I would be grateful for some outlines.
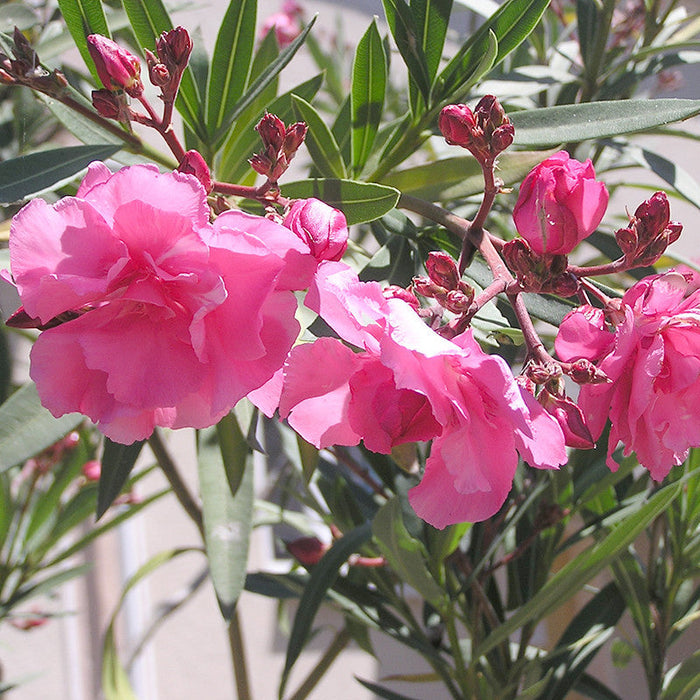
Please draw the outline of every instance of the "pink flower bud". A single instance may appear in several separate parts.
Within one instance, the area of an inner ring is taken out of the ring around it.
[[[443,108],[438,119],[438,126],[445,139],[449,145],[455,145],[467,148],[471,145],[476,122],[472,111],[466,104],[452,104]]]
[[[83,475],[87,481],[95,482],[99,481],[101,472],[101,465],[100,461],[96,460],[90,460],[83,465],[82,470]]]
[[[213,185],[209,168],[201,154],[195,150],[191,150],[186,152],[183,159],[178,167],[178,171],[187,174],[194,175],[200,182],[208,194],[212,191]]]
[[[98,75],[104,86],[109,90],[123,90],[133,97],[137,97],[143,93],[143,86],[140,79],[140,63],[137,57],[111,40],[101,35],[93,34],[87,37],[88,50],[94,62]]]
[[[457,289],[460,279],[456,263],[451,256],[446,253],[438,251],[431,251],[429,254],[425,264],[426,269],[432,282],[448,290],[453,290]]]
[[[283,222],[285,226],[291,230],[308,245],[313,256],[319,260],[339,261],[347,247],[348,235],[347,223],[344,214],[315,198],[294,201]]]
[[[595,180],[595,172],[590,159],[583,163],[573,159],[564,151],[560,151],[536,166],[526,177],[521,186],[518,200],[513,212],[513,218],[518,232],[537,254],[554,254],[567,255],[585,238],[595,231],[605,212],[609,197],[605,184]]]

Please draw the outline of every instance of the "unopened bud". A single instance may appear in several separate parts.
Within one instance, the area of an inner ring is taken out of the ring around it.
[[[171,71],[175,70],[181,73],[187,65],[193,48],[193,44],[190,36],[187,30],[183,26],[179,26],[171,30],[161,34],[156,43],[156,50],[161,60]]]
[[[304,122],[297,122],[286,128],[283,145],[282,149],[288,161],[292,159],[304,141],[308,128]]]
[[[83,465],[82,470],[83,475],[87,481],[94,482],[99,481],[101,473],[101,465],[100,461],[96,460],[90,460]]]
[[[469,309],[473,300],[473,294],[469,296],[457,290],[450,290],[446,295],[443,304],[446,309],[456,314],[461,314]]]
[[[580,358],[571,363],[571,366],[567,373],[573,381],[579,384],[597,384],[611,382],[605,373],[588,360],[584,358]]]
[[[302,240],[308,244],[311,254],[318,260],[340,260],[346,249],[349,235],[345,215],[340,211],[315,198],[294,201],[284,220],[284,225],[291,230]]]
[[[277,151],[281,150],[284,143],[286,129],[282,120],[274,114],[266,113],[262,118],[255,128],[258,132],[265,147],[269,147]]]
[[[315,537],[303,537],[284,544],[291,555],[304,566],[313,566],[319,563],[319,562],[329,547],[325,544]]]
[[[186,152],[178,167],[178,171],[187,174],[194,175],[201,183],[208,194],[212,191],[213,185],[209,168],[201,154],[195,150],[191,150]]]
[[[111,40],[101,35],[92,34],[87,37],[87,46],[94,63],[99,77],[106,89],[111,90],[123,90],[132,97],[139,97],[143,91],[143,86],[140,79],[140,63],[137,57]]]
[[[448,290],[457,290],[460,279],[456,263],[453,258],[446,253],[438,251],[431,251],[429,254],[425,264],[426,270],[431,281],[436,284]]]
[[[448,145],[455,145],[467,148],[471,145],[474,130],[476,123],[472,110],[466,104],[452,104],[443,108],[438,119],[438,126]]]
[[[109,119],[113,119],[119,121],[127,121],[126,111],[126,107],[123,96],[103,88],[103,89],[92,91],[91,97],[93,106],[100,116]]]
[[[494,154],[498,154],[508,148],[513,143],[515,131],[512,124],[508,123],[501,126],[494,130],[491,140],[491,146]]]

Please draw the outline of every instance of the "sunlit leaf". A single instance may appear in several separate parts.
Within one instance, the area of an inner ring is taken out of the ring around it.
[[[67,26],[75,43],[86,65],[92,74],[97,84],[101,85],[94,63],[88,50],[87,41],[87,36],[91,34],[99,34],[109,38],[111,36],[100,0],[58,0],[58,4]]]

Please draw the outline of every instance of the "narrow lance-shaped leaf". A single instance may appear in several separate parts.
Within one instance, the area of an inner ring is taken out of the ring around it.
[[[304,42],[316,19],[315,15],[304,29],[289,46],[279,53],[278,57],[249,85],[245,93],[232,108],[214,135],[214,142],[219,144],[225,136],[231,124],[257,99],[260,94],[290,61]]]
[[[308,637],[317,612],[324,599],[329,588],[333,587],[341,567],[351,554],[355,553],[371,536],[371,523],[365,523],[334,542],[313,570],[301,597],[294,620],[287,649],[287,655],[281,680],[279,696],[283,696],[290,671],[298,658]]]
[[[101,466],[100,479],[98,487],[96,519],[100,519],[121,491],[128,478],[143,447],[145,441],[138,441],[130,445],[126,445],[114,442],[105,437]]]
[[[477,651],[480,657],[489,652],[523,625],[534,619],[540,620],[561,605],[587,581],[604,569],[662,512],[666,509],[672,500],[678,496],[683,480],[661,488],[641,508],[637,503],[627,508],[628,514],[606,537],[579,555],[550,578],[547,582],[533,597],[497,628],[479,645]]]
[[[431,82],[435,77],[441,60],[448,26],[454,0],[411,0],[410,8],[420,32],[422,49],[425,56],[428,73]]]
[[[248,79],[255,40],[256,7],[258,3],[254,0],[231,0],[221,24],[212,58],[206,97],[207,127],[210,133],[214,133],[224,121],[227,114],[231,110],[242,95]]]
[[[91,34],[99,34],[107,37],[111,36],[102,7],[100,0],[58,0],[59,7],[76,46],[97,84],[101,84],[93,61],[87,47],[87,36]]]
[[[106,159],[117,152],[120,146],[106,144],[97,146],[76,146],[47,150],[18,157],[0,162],[0,204],[9,204],[35,195],[60,185],[71,179],[93,161]]]
[[[403,0],[382,0],[388,25],[396,43],[398,50],[406,65],[410,78],[419,90],[426,104],[429,104],[430,87],[431,83],[426,58],[423,51],[421,39],[409,8]]]
[[[345,214],[348,224],[362,223],[374,220],[382,216],[395,207],[400,194],[396,189],[382,185],[339,179],[316,179],[315,178],[284,184],[281,189],[284,196],[290,198],[306,198],[315,197],[340,210]]]
[[[161,0],[122,0],[123,6],[138,42],[144,48],[154,50],[156,41],[160,34],[173,28],[173,24],[164,5]],[[183,74],[177,99],[175,105],[190,129],[201,139],[206,142],[206,131],[200,119],[201,99],[195,81],[188,67]]]
[[[205,540],[212,580],[222,616],[229,621],[234,613],[237,600],[244,586],[253,512],[253,473],[252,464],[247,458],[249,450],[243,436],[219,443],[216,427],[200,432],[198,450],[198,466],[203,515]],[[235,463],[243,467],[235,495],[231,493],[230,480],[225,464],[231,465]]]
[[[346,174],[346,169],[338,146],[333,135],[323,119],[318,113],[313,106],[297,95],[292,95],[292,103],[296,117],[307,124],[308,128],[305,143],[315,165],[322,176],[332,178],[344,178]]]
[[[29,382],[13,393],[0,407],[0,469],[3,470],[23,462],[55,443],[78,425],[84,417],[76,413],[68,414],[56,419],[42,406],[34,383]]]
[[[509,113],[515,129],[515,144],[522,146],[554,146],[562,143],[583,141],[587,139],[602,138],[651,129],[700,114],[700,100],[680,99],[656,99],[652,100],[623,100],[559,106]]]
[[[376,21],[373,21],[358,44],[353,65],[351,97],[352,130],[351,134],[353,171],[356,175],[361,171],[370,154],[382,116],[386,86],[386,61],[382,41],[376,26]]]
[[[492,41],[489,34],[494,34],[499,49],[492,65],[497,65],[529,35],[539,21],[550,0],[508,0],[466,41],[458,52],[439,75],[433,89],[435,102],[451,99],[470,80]]]

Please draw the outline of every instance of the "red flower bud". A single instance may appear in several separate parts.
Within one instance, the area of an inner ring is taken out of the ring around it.
[[[101,473],[101,465],[100,461],[96,460],[90,460],[83,465],[82,470],[83,476],[87,479],[85,480],[95,482],[99,481]]]
[[[102,117],[119,121],[128,121],[128,113],[123,94],[118,94],[106,89],[91,91],[92,103],[95,109]]]
[[[111,40],[101,35],[93,34],[87,37],[87,44],[89,52],[94,62],[99,77],[106,89],[111,90],[123,90],[132,97],[139,97],[143,91],[143,86],[140,79],[140,63],[137,57]]]
[[[449,145],[455,145],[467,148],[471,145],[476,122],[472,111],[466,104],[452,104],[443,108],[438,119],[438,126],[445,139]]]
[[[431,281],[436,284],[448,290],[456,290],[460,280],[460,276],[458,271],[456,262],[447,253],[436,251],[431,251],[426,261],[425,266]]]
[[[314,566],[319,562],[329,547],[315,537],[303,537],[284,544],[291,555],[304,566]]]

